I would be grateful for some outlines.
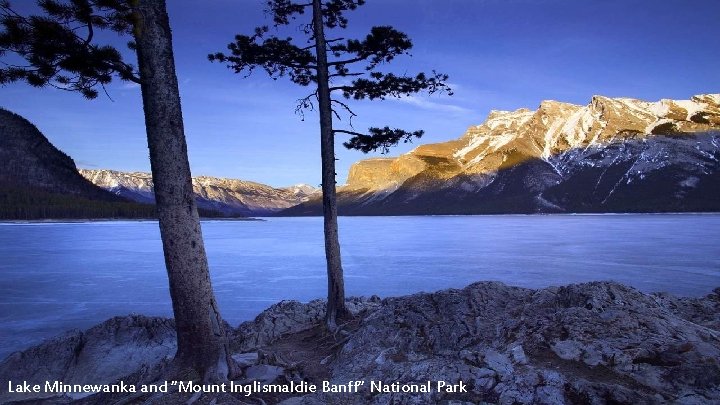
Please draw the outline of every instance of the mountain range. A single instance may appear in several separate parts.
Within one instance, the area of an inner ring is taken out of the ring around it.
[[[283,188],[275,188],[255,182],[233,179],[200,176],[193,178],[193,186],[198,207],[219,212],[225,216],[257,216],[270,215],[306,201],[318,192],[317,188],[304,184],[300,184]],[[134,172],[129,173],[111,170],[98,170],[80,169],[79,173],[94,184],[116,195],[136,201],[147,203],[154,203],[154,198],[152,177],[150,173]]]
[[[470,128],[460,138],[446,142],[422,145],[398,157],[364,159],[352,165],[346,184],[337,188],[340,215],[502,214],[507,213],[654,212],[720,212],[720,94],[703,94],[684,100],[645,101],[628,98],[594,97],[586,106],[544,100],[536,110],[492,111],[484,123]],[[71,158],[54,147],[30,121],[0,108],[0,218],[143,217],[154,216],[152,175],[146,173],[77,169]],[[200,176],[192,179],[202,216],[322,215],[320,190],[304,184],[280,188],[243,180]]]
[[[352,165],[346,185],[338,188],[338,205],[340,215],[477,214],[508,213],[651,212],[720,211],[720,94],[702,94],[687,100],[664,100],[649,102],[635,99],[594,96],[589,104],[584,106],[544,100],[536,110],[492,111],[484,123],[472,127],[460,138],[446,142],[422,145],[399,157],[366,159]],[[317,197],[284,211],[281,215],[318,215],[321,211],[321,199]]]
[[[0,109],[0,219],[38,219],[55,218],[59,219],[122,218],[155,218],[154,198],[152,176],[148,173],[126,173],[109,170],[78,170],[73,160],[53,145],[34,125],[24,118],[7,110]],[[268,215],[303,202],[318,191],[314,187],[302,184],[285,188],[276,188],[248,181],[207,177],[192,178],[200,215],[204,217],[242,217],[250,215]]]

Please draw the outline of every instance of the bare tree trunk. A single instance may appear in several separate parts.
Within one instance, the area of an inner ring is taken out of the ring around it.
[[[201,231],[200,223],[192,188],[177,78],[175,70],[170,27],[164,0],[135,0],[135,35],[140,73],[142,94],[156,203],[178,339],[178,348],[175,358],[175,365],[181,368],[193,368],[204,381],[224,381],[233,370],[224,323],[220,316],[210,281],[208,264]]]
[[[326,325],[331,329],[335,329],[338,318],[345,318],[348,314],[345,304],[343,268],[342,270],[339,240],[338,236],[334,137],[332,118],[332,110],[330,98],[327,52],[324,31],[321,0],[313,0],[313,20],[317,65],[318,96],[321,138],[322,183],[325,249],[327,266],[328,286],[328,297],[326,317]]]

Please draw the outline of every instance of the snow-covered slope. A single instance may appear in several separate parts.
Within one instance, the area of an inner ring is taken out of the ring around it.
[[[423,145],[397,158],[369,159],[358,162],[351,168],[347,184],[339,189],[341,212],[360,214],[446,213],[584,211],[720,210],[720,200],[710,203],[705,196],[690,194],[679,189],[705,187],[709,178],[716,178],[718,169],[718,131],[720,127],[720,94],[702,94],[687,100],[664,100],[649,102],[635,99],[594,96],[587,106],[544,100],[536,110],[492,111],[484,123],[470,128],[461,138],[443,143]],[[636,202],[625,195],[622,204],[612,204],[620,188],[600,198],[599,190],[616,175],[614,182],[637,187]],[[565,189],[566,196],[551,202],[549,188],[557,188],[564,183],[574,183],[574,190]],[[317,202],[313,201],[288,210],[288,214],[317,213]],[[597,198],[583,202],[573,201],[572,194],[583,194],[583,187],[592,187]],[[664,174],[665,185],[651,173]],[[653,193],[664,193],[662,197],[652,196],[653,204],[646,204]],[[709,189],[706,193],[711,200],[718,192]],[[702,204],[691,203],[686,198],[704,200]],[[587,184],[569,181],[582,177]],[[652,181],[652,189],[643,186]]]
[[[293,206],[308,200],[318,190],[310,186],[303,184],[282,188],[275,188],[262,184],[248,181],[204,176],[193,177],[193,188],[196,195],[199,207],[215,210],[227,215],[267,215]],[[152,176],[148,173],[135,172],[129,173],[110,170],[95,170],[79,169],[80,173],[94,184],[121,196],[140,202],[154,202],[154,198]]]

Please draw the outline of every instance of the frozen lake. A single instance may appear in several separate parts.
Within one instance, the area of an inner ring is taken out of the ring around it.
[[[648,292],[665,291],[688,296],[703,296],[720,285],[720,215],[558,215],[542,216],[349,217],[339,219],[347,294],[390,296],[464,286],[475,281],[494,280],[525,287],[540,287],[595,280],[616,280]],[[171,309],[158,227],[155,222],[98,222],[80,223],[0,224],[0,357],[71,328],[85,328],[117,315],[133,313],[170,316]],[[307,300],[324,297],[326,285],[321,218],[272,218],[265,221],[209,221],[202,224],[216,294],[223,316],[233,325],[252,318],[269,305],[284,299]]]

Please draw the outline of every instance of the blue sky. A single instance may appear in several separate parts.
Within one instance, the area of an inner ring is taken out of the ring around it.
[[[363,36],[372,25],[392,25],[410,35],[415,45],[411,57],[402,57],[388,67],[398,73],[437,70],[448,74],[456,95],[417,96],[410,99],[352,103],[359,116],[353,120],[356,129],[388,125],[410,130],[425,129],[421,143],[439,142],[460,137],[468,126],[481,124],[491,109],[535,108],[545,98],[586,105],[594,94],[655,100],[662,98],[687,98],[695,94],[720,91],[720,0],[368,0],[366,5],[349,15],[351,26],[344,36]],[[193,174],[245,179],[277,186],[299,183],[320,184],[319,134],[315,112],[309,112],[304,122],[294,113],[296,101],[309,91],[282,79],[274,81],[259,70],[247,79],[205,59],[208,53],[223,50],[236,33],[250,33],[255,26],[266,23],[261,0],[168,0],[190,157]],[[51,89],[36,90],[20,83],[0,88],[0,106],[27,117],[60,149],[72,156],[80,168],[105,168],[128,171],[150,171],[139,87],[115,80],[108,88],[112,100],[103,96],[88,102],[78,95]],[[338,183],[344,183],[351,163],[369,156],[343,148],[338,138]],[[411,150],[417,143],[393,148],[390,157]],[[118,45],[126,40],[110,37]]]

